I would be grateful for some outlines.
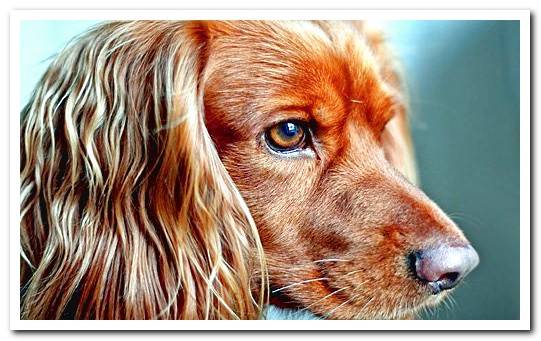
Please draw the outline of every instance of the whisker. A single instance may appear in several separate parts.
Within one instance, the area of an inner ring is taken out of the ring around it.
[[[476,217],[465,213],[459,212],[452,212],[447,214],[451,219],[460,221],[464,223],[468,224],[475,228],[479,228],[484,225],[482,221]]]
[[[332,314],[333,312],[337,310],[341,307],[351,302],[360,296],[361,292],[357,295],[353,296],[349,299],[340,304],[327,313],[324,318],[326,318]],[[373,297],[360,309],[361,311],[363,310],[376,298],[374,297]]]
[[[430,311],[429,312],[429,307],[427,306],[422,306],[422,311],[423,315],[427,316],[429,318],[433,319],[433,317]]]
[[[364,271],[364,269],[358,269],[360,270],[355,270],[347,273],[339,277],[340,278],[341,278]],[[365,282],[361,283],[363,284],[367,283]],[[358,286],[357,286],[355,290],[356,290]]]
[[[431,306],[424,306],[426,307],[427,315],[431,315],[429,316],[433,319],[436,319],[437,317],[436,310]]]
[[[367,281],[364,281],[360,283],[357,284],[353,290],[353,292],[357,291],[361,286],[369,282],[369,280],[365,280]]]
[[[355,295],[354,295],[349,299],[343,302],[334,308],[330,311],[326,313],[324,317],[325,319],[329,316],[335,311],[346,304],[347,304],[358,298],[362,293],[362,291]],[[359,283],[352,292],[354,293],[357,290],[364,284],[368,281],[364,281],[366,282]],[[369,300],[369,301],[361,310],[365,308],[374,298],[373,296],[373,298]]]
[[[376,297],[372,297],[361,309],[361,311],[365,309],[375,298]]]
[[[324,315],[324,319],[326,319],[335,311],[346,304],[347,304],[353,300],[356,296],[354,296],[340,304]]]
[[[450,296],[449,294],[448,298],[451,306],[454,311],[456,309],[458,305],[456,301],[451,294]]]
[[[428,308],[426,306],[422,306],[421,309],[422,310],[421,314],[425,316],[429,316],[428,312]]]
[[[342,291],[348,288],[351,288],[348,286],[336,290],[320,299],[314,302],[313,302],[300,310],[300,311],[304,311],[308,309],[310,307],[332,296],[337,293]]]
[[[449,302],[447,298],[445,298],[442,303],[443,303],[444,309],[446,312],[447,313],[451,311],[452,310],[449,304]]]
[[[394,319],[397,319],[403,316],[408,313],[412,313],[410,305],[408,301],[403,297],[402,296],[399,300],[398,309],[395,309],[392,315]]]
[[[272,293],[275,293],[286,289],[291,287],[308,283],[316,281],[327,280],[330,278],[324,277],[321,278],[311,279],[295,283],[282,287],[278,289],[273,290]]]

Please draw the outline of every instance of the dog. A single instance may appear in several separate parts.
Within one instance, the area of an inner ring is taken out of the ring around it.
[[[265,317],[265,307],[288,309],[324,319],[414,319],[421,309],[439,303],[478,263],[479,257],[459,228],[417,186],[404,85],[395,60],[381,33],[363,22],[285,21],[122,21],[100,24],[68,45],[50,65],[21,114],[21,319],[255,319]]]

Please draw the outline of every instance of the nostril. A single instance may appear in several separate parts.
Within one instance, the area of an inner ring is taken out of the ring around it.
[[[436,281],[432,281],[427,283],[428,287],[431,289],[433,294],[437,294],[445,290],[453,289],[459,282],[461,278],[458,272],[445,273],[441,278]]]
[[[443,275],[438,281],[444,281],[452,283],[456,282],[459,276],[459,273],[457,272],[451,272]]]
[[[478,264],[478,256],[474,249],[470,246],[462,247],[454,247],[443,245],[436,248],[413,252],[408,255],[408,261],[410,270],[415,278],[427,284],[432,290],[434,294],[453,288]]]
[[[417,279],[423,280],[425,279],[419,278],[417,270],[417,265],[421,258],[421,252],[419,251],[414,251],[416,252],[411,252],[408,256],[408,269],[410,273],[413,277]]]

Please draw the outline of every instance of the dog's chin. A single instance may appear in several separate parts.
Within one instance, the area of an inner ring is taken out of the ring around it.
[[[266,307],[263,314],[263,319],[268,320],[320,320],[324,319],[324,318],[306,309],[300,308],[286,308],[277,306],[271,304]],[[415,312],[410,312],[408,311],[399,316],[393,319],[411,320],[416,318]],[[350,318],[353,319],[361,319],[359,318]],[[329,316],[327,319],[331,319]]]
[[[371,316],[362,316],[355,312],[352,308],[350,314],[332,314],[328,316],[321,316],[321,315],[294,303],[291,299],[285,301],[283,296],[273,296],[269,305],[267,305],[263,313],[263,319],[270,320],[311,320],[334,319],[345,319],[356,320],[367,319],[378,320],[382,319],[401,320],[409,320],[416,319],[423,309],[435,307],[441,303],[447,296],[449,292],[442,292],[438,294],[427,296],[423,302],[413,307],[401,310],[399,306],[394,312],[384,312]]]

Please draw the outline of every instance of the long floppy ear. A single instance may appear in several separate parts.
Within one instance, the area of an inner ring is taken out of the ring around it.
[[[104,23],[77,39],[60,54],[47,70],[22,114],[21,143],[21,318],[26,319],[205,319],[258,318],[266,293],[266,273],[262,249],[254,223],[244,202],[221,162],[204,124],[203,89],[199,76],[204,69],[204,36],[198,23],[137,21]]]

